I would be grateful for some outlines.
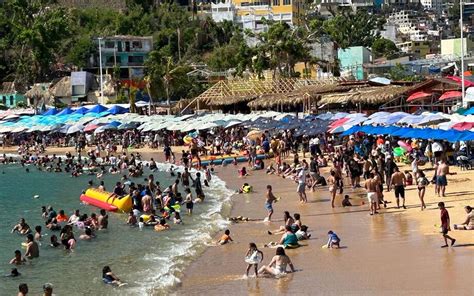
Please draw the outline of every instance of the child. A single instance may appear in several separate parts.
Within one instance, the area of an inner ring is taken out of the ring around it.
[[[302,240],[306,240],[310,238],[311,236],[312,235],[307,233],[308,229],[309,228],[305,225],[302,225],[300,229],[298,231],[297,230],[295,234],[297,237],[298,241]]]
[[[140,217],[139,220],[138,226],[141,231],[143,229],[145,225],[143,217]]]
[[[352,206],[352,205],[349,199],[349,195],[345,195],[343,200],[342,202],[342,206],[345,207]]]
[[[440,202],[439,201],[438,206],[440,210],[441,222],[441,231],[443,235],[443,238],[445,242],[445,245],[441,246],[441,248],[445,248],[449,246],[448,245],[447,240],[449,239],[451,242],[451,246],[455,245],[456,240],[448,235],[448,233],[450,230],[450,219],[448,211],[446,210],[444,202]]]
[[[35,230],[34,239],[35,241],[40,242],[42,238],[42,233],[41,235],[42,227],[38,225],[39,226],[35,226]]]
[[[248,183],[244,183],[240,189],[239,188],[239,193],[251,193],[253,188]]]
[[[233,241],[233,240],[230,236],[230,230],[228,229],[226,229],[223,236],[222,236],[218,242],[218,244],[223,245],[229,242],[229,241]]]
[[[413,177],[411,173],[407,170],[403,173],[405,174],[406,182],[406,186],[414,185],[413,184]]]
[[[56,235],[52,235],[50,238],[50,246],[54,248],[55,248],[61,245],[58,241],[58,239]]]
[[[249,176],[249,175],[246,170],[246,167],[242,167],[242,168],[243,169],[239,170],[239,177],[242,178],[248,176]]]
[[[252,242],[253,243],[249,243],[249,248],[247,252],[245,258],[245,262],[249,264],[248,265],[246,271],[246,276],[248,277],[249,272],[252,266],[254,266],[255,273],[255,277],[258,277],[258,265],[263,259],[263,253],[257,248],[256,244]]]
[[[331,230],[328,233],[328,237],[329,237],[327,245],[327,248],[340,248],[340,238],[337,236],[338,235]]]

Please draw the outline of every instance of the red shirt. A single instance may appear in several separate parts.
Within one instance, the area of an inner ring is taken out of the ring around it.
[[[441,213],[441,222],[442,226],[447,228],[449,225],[448,226],[449,215],[448,211],[446,209],[442,209],[440,215]]]

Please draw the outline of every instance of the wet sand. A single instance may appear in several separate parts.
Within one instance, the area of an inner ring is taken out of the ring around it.
[[[419,207],[419,202],[415,186],[407,188],[407,210],[393,208],[395,204],[393,192],[385,193],[386,200],[391,201],[388,209],[373,217],[369,216],[364,190],[345,187],[344,194],[349,194],[354,207],[344,208],[340,207],[341,195],[337,198],[335,210],[331,208],[329,195],[325,186],[312,193],[308,191],[308,205],[299,205],[295,182],[259,171],[244,179],[237,178],[237,171],[241,166],[215,167],[216,174],[227,183],[228,188],[237,190],[245,181],[253,186],[254,192],[250,194],[236,194],[233,198],[232,216],[243,216],[258,220],[234,224],[229,227],[234,243],[217,247],[210,247],[186,270],[180,287],[174,292],[178,295],[281,295],[285,294],[306,295],[473,295],[474,261],[474,231],[451,231],[451,235],[457,239],[457,247],[441,249],[443,242],[438,226],[440,222],[437,201],[445,201],[451,217],[451,224],[463,222],[466,215],[463,209],[465,205],[474,205],[474,170],[463,171],[453,168],[459,174],[448,177],[447,198],[434,197],[434,185],[428,186],[425,201],[429,209],[422,212]],[[276,249],[263,248],[263,244],[279,240],[280,236],[269,236],[266,231],[276,229],[283,224],[282,216],[284,210],[301,214],[303,224],[308,225],[312,236],[310,240],[301,242],[306,246],[287,252],[298,271],[280,279],[260,278],[242,279],[246,266],[243,260],[249,242],[255,242],[264,253],[264,264],[268,264]],[[276,196],[283,198],[273,206],[275,210],[272,223],[265,223],[264,193],[267,184],[272,184]],[[342,238],[340,250],[320,249],[327,240],[327,232],[330,228]],[[145,159],[154,158],[159,161],[163,160],[161,150],[139,149]],[[74,152],[72,148],[49,148],[47,154],[64,154],[68,151]],[[177,158],[181,150],[178,146],[174,150]],[[429,170],[427,178],[433,174]]]
[[[386,194],[386,200],[392,201],[387,210],[382,210],[381,214],[371,217],[368,212],[364,191],[359,189],[354,190],[346,186],[343,193],[351,195],[351,203],[362,205],[343,209],[338,198],[336,208],[332,210],[327,188],[322,188],[313,193],[308,192],[309,204],[299,205],[295,182],[259,171],[244,179],[237,178],[237,167],[216,168],[218,176],[227,182],[229,188],[237,189],[245,182],[254,186],[254,194],[235,194],[232,216],[242,216],[260,220],[235,224],[229,227],[234,243],[217,247],[211,247],[187,269],[177,295],[281,295],[285,294],[304,295],[472,295],[474,291],[472,280],[474,276],[474,231],[454,231],[450,233],[457,239],[458,247],[441,249],[443,242],[439,229],[433,225],[440,224],[437,202],[444,199],[451,214],[451,223],[460,223],[465,219],[464,205],[474,204],[473,171],[465,171],[449,177],[448,197],[443,199],[433,197],[434,185],[429,185],[425,201],[429,208],[421,213],[415,186],[409,186],[407,193],[407,210],[393,208],[396,203],[392,192]],[[301,214],[303,223],[309,226],[312,236],[310,240],[301,242],[306,246],[287,251],[298,272],[279,279],[261,278],[242,279],[247,265],[243,261],[249,242],[255,242],[264,253],[264,264],[268,264],[276,249],[263,248],[263,244],[277,240],[281,237],[265,233],[282,225],[283,210]],[[275,204],[274,222],[265,223],[264,195],[266,184],[272,184],[276,196],[281,196],[282,200]],[[338,250],[320,249],[326,243],[328,230],[333,230],[341,237],[343,249]]]

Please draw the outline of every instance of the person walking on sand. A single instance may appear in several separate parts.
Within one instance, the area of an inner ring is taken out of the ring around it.
[[[367,198],[370,205],[370,215],[373,215],[379,213],[376,211],[378,207],[378,185],[377,180],[374,179],[374,175],[371,171],[368,176],[368,178],[365,183],[365,188],[367,192]]]
[[[272,187],[271,185],[267,185],[267,189],[266,198],[265,207],[268,213],[266,219],[265,217],[264,221],[271,221],[271,218],[274,211],[273,208],[273,204],[277,199],[274,195],[272,191]]]
[[[417,179],[416,179],[418,194],[421,204],[421,208],[422,212],[425,208],[426,210],[426,205],[424,201],[425,192],[426,190],[426,186],[429,185],[429,182],[424,173],[422,170],[418,170],[417,173]]]
[[[399,171],[398,167],[395,167],[395,171],[390,178],[391,188],[394,188],[394,192],[398,210],[400,207],[400,203],[399,198],[402,198],[402,205],[404,209],[406,209],[405,202],[405,189],[406,179],[405,174]]]
[[[437,168],[436,173],[436,184],[438,188],[437,192],[438,196],[446,197],[445,192],[447,184],[447,175],[450,174],[449,170],[449,166],[447,163],[445,158],[443,157],[440,162]]]
[[[249,272],[253,265],[255,272],[255,277],[258,277],[258,264],[263,261],[264,255],[263,257],[263,252],[259,251],[255,243],[251,242],[250,244],[249,242],[249,248],[247,252],[245,257],[245,261],[248,265],[246,271],[246,277],[248,277],[249,273]]]
[[[306,188],[306,173],[305,168],[304,166],[300,166],[299,169],[300,169],[297,175],[297,180],[298,184],[297,188],[297,192],[299,195],[300,199],[300,203],[307,203],[307,198],[305,190]]]
[[[440,248],[444,248],[448,247],[448,243],[447,240],[449,239],[451,242],[451,246],[453,246],[456,241],[456,240],[448,235],[448,233],[450,230],[450,219],[449,214],[445,206],[444,202],[438,202],[438,207],[440,210],[441,226],[441,230],[445,244]]]

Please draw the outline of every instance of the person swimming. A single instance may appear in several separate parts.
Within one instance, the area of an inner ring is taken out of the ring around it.
[[[120,279],[113,273],[112,272],[110,267],[108,266],[104,266],[102,272],[102,279],[105,284],[108,284],[120,286],[124,285],[126,283],[122,283]]]

